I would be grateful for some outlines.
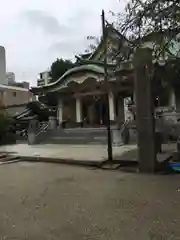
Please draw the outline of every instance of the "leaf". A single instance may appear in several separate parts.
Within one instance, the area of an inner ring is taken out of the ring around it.
[[[51,68],[51,72],[50,70],[52,77],[52,81],[55,81],[59,79],[64,73],[75,65],[74,63],[69,60],[65,60],[61,58],[62,59],[57,59],[56,61],[52,63]]]

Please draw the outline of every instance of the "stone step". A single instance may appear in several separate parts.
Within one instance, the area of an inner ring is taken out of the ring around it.
[[[57,139],[59,140],[55,139],[52,139],[48,140],[50,141],[46,140],[40,143],[43,144],[41,143],[48,144],[65,144],[78,145],[89,144],[91,145],[96,144],[94,145],[99,144],[107,144],[107,141],[106,140],[98,141],[96,139],[96,141],[84,139],[80,140],[81,139]]]
[[[99,143],[103,144],[102,143],[106,144],[107,142],[107,137],[99,136],[59,136],[55,135],[57,136],[52,136],[43,140],[44,144],[46,141],[46,143],[67,144],[82,144]]]
[[[88,129],[87,130],[85,129],[79,129],[75,130],[67,129],[56,129],[54,132],[54,134],[61,135],[77,135],[75,136],[80,135],[85,135],[89,134],[98,135],[106,135],[107,131],[108,130],[102,129],[103,130],[99,129],[101,130],[95,129],[90,129],[92,130]]]
[[[35,143],[38,144],[42,143],[47,144],[107,144],[107,129],[105,128],[78,128],[66,129],[58,128],[53,130],[49,129],[46,131],[41,132],[37,137]],[[123,141],[121,133],[117,128],[113,127],[111,128],[112,138],[112,143],[116,145],[122,145]],[[137,131],[130,128],[129,133],[130,136],[129,143],[131,143],[137,142]]]
[[[50,138],[65,139],[97,139],[97,140],[101,139],[99,140],[103,139],[107,139],[107,135],[105,134],[106,135],[90,134],[83,134],[85,135],[81,134],[56,134],[58,133],[50,135],[49,136]]]
[[[44,135],[41,139],[40,143],[49,144],[107,144],[107,130],[105,129],[96,129],[92,128],[94,129],[57,129],[53,131],[48,132],[46,136]],[[117,131],[112,131],[112,140],[113,144],[118,144],[116,145],[122,144],[122,142],[120,138],[120,133]]]
[[[41,135],[45,135],[40,139],[40,143],[60,144],[106,144],[107,142],[107,133],[106,129],[102,128],[103,129],[92,128],[82,129],[84,128],[66,129],[59,128],[52,131],[43,134]]]

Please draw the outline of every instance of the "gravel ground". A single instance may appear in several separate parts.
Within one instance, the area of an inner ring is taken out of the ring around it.
[[[166,176],[158,176],[123,173],[119,171],[105,171],[66,166],[56,164],[30,163],[18,163],[0,166],[0,239],[36,240],[95,240],[135,240],[157,240],[173,240],[180,239],[180,175]]]

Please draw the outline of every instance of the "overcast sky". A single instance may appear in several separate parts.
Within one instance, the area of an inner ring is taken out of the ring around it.
[[[104,8],[109,17],[108,10],[118,11],[122,11],[124,6],[124,0],[96,0],[30,0],[0,0],[1,7],[0,22],[0,44],[6,48],[6,57],[7,71],[15,72],[17,81],[30,81],[31,85],[36,85],[36,81],[38,73],[47,69],[56,58],[60,57],[72,59],[75,54],[82,53],[86,48],[88,44],[86,37],[89,35],[99,35],[101,24],[100,17],[102,8]]]

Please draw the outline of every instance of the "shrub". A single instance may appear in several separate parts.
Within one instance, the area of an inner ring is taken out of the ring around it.
[[[0,144],[9,143],[14,143],[15,141],[15,134],[13,126],[13,119],[2,113],[0,113]]]

